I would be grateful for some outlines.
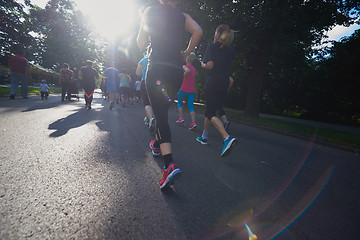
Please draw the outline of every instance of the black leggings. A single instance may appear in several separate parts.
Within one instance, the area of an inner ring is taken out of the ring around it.
[[[150,105],[150,103],[148,95],[145,84],[145,80],[141,80],[141,85],[140,89],[141,97],[143,100],[145,106]]]
[[[160,143],[171,143],[171,134],[168,122],[168,110],[169,106],[178,92],[181,86],[183,78],[183,70],[181,66],[178,68],[171,66],[155,64],[149,64],[148,68],[147,75],[145,82],[150,102],[154,112],[157,124],[157,129],[156,133]]]

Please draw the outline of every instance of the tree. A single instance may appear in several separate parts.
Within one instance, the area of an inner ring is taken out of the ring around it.
[[[69,63],[72,68],[79,68],[84,64],[87,59],[102,61],[103,55],[100,47],[102,43],[96,39],[96,36],[90,31],[82,14],[74,9],[73,1],[68,0],[50,0],[44,9],[37,7],[31,8],[30,15],[33,23],[34,31],[37,35],[37,42],[39,49],[38,57],[37,61],[43,66],[55,70],[59,70],[64,62]]]
[[[7,66],[7,61],[9,56],[13,51],[13,46],[18,45],[23,45],[25,48],[26,54],[31,61],[32,50],[30,47],[33,41],[33,37],[29,33],[30,31],[27,13],[24,10],[25,5],[17,3],[13,0],[0,0],[0,59],[0,63]],[[27,6],[31,6],[28,0],[24,2]]]
[[[288,86],[296,86],[294,76],[301,73],[301,69],[306,69],[306,60],[313,52],[312,46],[320,43],[326,31],[337,24],[346,25],[351,24],[359,15],[360,2],[356,1],[320,1],[272,0],[264,1],[260,0],[228,1],[208,1],[203,0],[194,2],[187,2],[183,4],[185,11],[191,13],[201,25],[205,32],[200,48],[204,51],[204,45],[212,40],[213,32],[218,24],[227,23],[234,29],[241,31],[236,36],[234,43],[236,50],[236,56],[233,67],[235,79],[239,76],[244,79],[235,83],[235,87],[246,85],[246,98],[245,111],[248,116],[258,116],[262,102],[264,93],[269,94],[269,89],[264,89],[264,83],[266,87],[276,83],[279,78],[285,81],[294,81]],[[289,62],[288,56],[293,56],[293,60]],[[295,88],[288,88],[289,92]]]
[[[313,69],[309,74],[308,81],[304,81],[301,85],[302,90],[305,94],[301,107],[306,110],[304,117],[310,118],[322,121],[351,124],[360,124],[360,96],[358,92],[360,85],[359,77],[360,75],[360,70],[358,67],[360,60],[360,32],[358,29],[354,34],[349,37],[343,39],[339,42],[335,42],[333,47],[327,50],[327,55],[319,61],[313,63]]]

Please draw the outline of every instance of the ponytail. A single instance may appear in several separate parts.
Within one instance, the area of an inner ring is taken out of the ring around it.
[[[219,40],[220,43],[221,41],[221,47],[225,47],[225,48],[229,47],[232,43],[234,38],[234,30],[230,29],[229,25],[225,24],[221,24],[223,25],[218,26],[216,30],[216,32],[220,34]]]

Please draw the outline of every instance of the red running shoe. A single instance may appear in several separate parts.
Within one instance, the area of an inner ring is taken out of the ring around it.
[[[154,157],[159,156],[161,155],[161,151],[160,148],[156,148],[154,145],[154,143],[157,141],[153,140],[152,140],[149,145],[150,149],[151,147],[152,153],[152,154]]]
[[[189,130],[192,130],[196,128],[197,127],[196,122],[192,122],[192,123],[189,128]]]
[[[185,120],[183,120],[185,119],[180,117],[176,122],[177,124],[184,123]]]
[[[162,189],[173,184],[175,180],[181,176],[181,170],[178,168],[176,164],[172,163],[171,162],[167,169],[162,169],[163,175],[163,176],[160,182],[160,189]]]

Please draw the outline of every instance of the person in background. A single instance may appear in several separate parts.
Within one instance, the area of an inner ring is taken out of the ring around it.
[[[141,80],[137,80],[135,83],[136,90],[135,97],[136,95],[135,99],[138,104],[139,101],[141,96],[140,92],[141,84]]]
[[[184,72],[184,77],[183,82],[178,94],[178,109],[180,117],[179,118],[176,122],[177,124],[186,122],[183,116],[183,101],[186,97],[187,99],[188,105],[191,118],[191,125],[189,126],[189,130],[194,130],[197,126],[197,125],[195,121],[195,116],[194,105],[193,105],[195,97],[195,80],[196,70],[194,66],[192,64],[195,59],[195,54],[193,53],[186,58],[186,62],[187,64],[183,66]]]
[[[127,70],[125,69],[123,69],[119,75],[120,81],[119,88],[120,86],[120,96],[122,104],[122,107],[125,107],[126,102],[130,101],[129,100],[130,92],[130,83],[131,79],[130,75],[127,74]]]
[[[136,96],[136,82],[134,78],[130,76],[129,87],[129,101],[132,106],[133,104],[134,103],[136,99],[135,100]]]
[[[102,94],[103,99],[106,100],[107,100],[107,94],[108,96],[107,89],[107,83],[106,78],[102,78],[101,82],[100,87]]]
[[[81,83],[81,84],[84,89],[84,93],[85,103],[86,109],[90,110],[91,108],[91,104],[93,99],[93,95],[95,87],[95,79],[99,77],[99,75],[97,71],[91,66],[93,66],[93,62],[91,60],[87,60],[86,65],[80,68],[79,72],[79,76]]]
[[[202,29],[191,17],[191,16],[180,11],[176,7],[179,0],[160,0],[160,4],[148,7],[143,14],[137,39],[137,43],[140,49],[145,49],[151,41],[151,50],[147,74],[145,80],[146,87],[152,108],[155,114],[156,122],[156,137],[157,141],[153,140],[150,144],[151,149],[160,149],[164,160],[163,176],[160,182],[160,188],[162,189],[170,185],[181,175],[181,171],[174,162],[171,147],[171,134],[168,122],[168,109],[170,104],[180,88],[184,76],[182,65],[186,58],[194,49],[199,42],[202,36]],[[182,52],[184,42],[185,32],[189,32],[191,35],[186,51]]]
[[[69,100],[71,99],[71,95],[70,86],[74,78],[74,74],[72,70],[70,70],[70,68],[69,64],[65,63],[64,62],[63,67],[60,71],[59,78],[59,83],[62,89],[61,100],[62,101],[64,101],[66,94],[66,98]]]
[[[42,100],[46,99],[46,101],[49,95],[49,88],[48,84],[47,84],[45,79],[43,79],[42,81],[41,79],[40,90],[41,94],[41,98]]]
[[[114,63],[110,63],[112,64],[107,68],[104,70],[104,74],[106,78],[107,87],[107,91],[109,96],[110,106],[109,105],[110,111],[115,105],[116,101],[118,97],[119,87],[119,77],[120,71],[114,67],[115,65]]]
[[[223,110],[223,106],[220,106],[218,110],[218,113],[220,118],[224,125],[224,128],[226,132],[231,133],[229,132],[230,130],[230,121],[228,121],[225,111]],[[234,81],[232,77],[230,75],[229,80],[229,86],[227,92],[228,94],[230,90],[233,85]]]
[[[17,46],[16,48],[15,55],[11,56],[10,57],[8,61],[9,65],[10,71],[11,84],[10,99],[15,99],[15,97],[18,87],[18,86],[21,81],[21,92],[23,99],[30,99],[30,97],[28,97],[28,82],[31,78],[30,71],[30,65],[28,61],[24,56],[24,50],[22,46]]]
[[[228,25],[224,24],[217,27],[214,36],[214,42],[207,47],[204,57],[204,62],[200,66],[206,70],[206,84],[205,88],[206,102],[206,106],[204,124],[204,129],[201,137],[196,138],[197,141],[203,144],[207,144],[208,131],[211,124],[213,125],[223,138],[223,148],[221,154],[222,158],[228,155],[236,144],[237,140],[226,132],[223,123],[216,115],[217,110],[222,109],[230,83],[230,69],[234,55],[234,49],[231,45],[234,37],[234,32]]]
[[[149,59],[148,54],[149,56],[150,51],[150,47],[148,45],[146,56],[139,61],[136,71],[136,74],[142,77],[140,89],[141,97],[143,101],[145,107],[145,111],[146,117],[145,115],[144,121],[146,126],[149,126],[149,129],[150,133],[154,133],[156,125],[156,122],[153,110],[151,106],[145,84],[145,81],[147,70]],[[152,152],[153,156],[159,156],[160,154],[160,150],[158,149],[153,149]]]

